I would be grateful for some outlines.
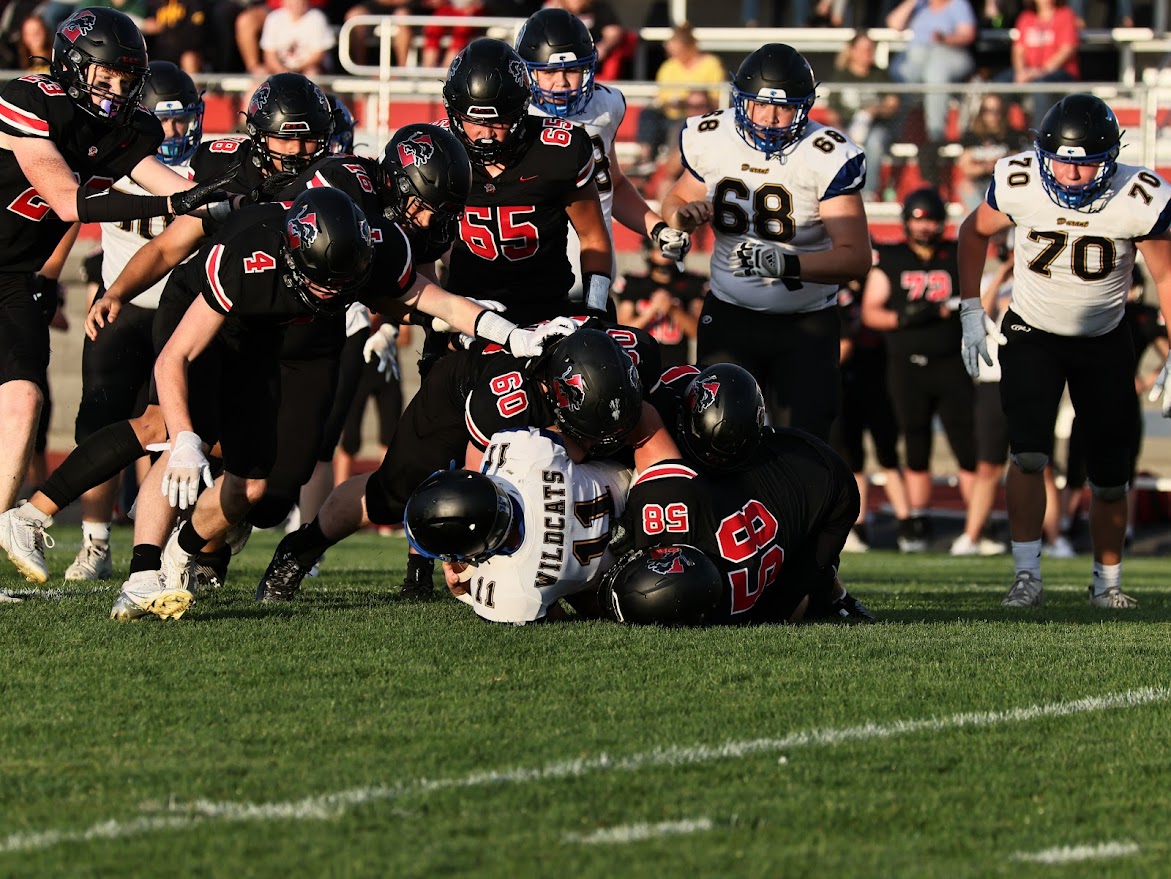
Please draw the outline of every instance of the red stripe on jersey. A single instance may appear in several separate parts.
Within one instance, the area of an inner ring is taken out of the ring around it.
[[[319,170],[307,184],[307,188],[317,188],[330,187],[331,185],[322,175]]]
[[[698,367],[691,365],[682,365],[670,368],[663,373],[658,381],[664,384],[670,384],[686,376],[691,376],[698,375],[701,371]]]
[[[32,134],[43,136],[49,136],[49,126],[47,122],[0,98],[0,118],[14,127]]]
[[[206,272],[209,285],[217,301],[226,313],[231,311],[233,304],[224,291],[218,277],[224,245],[215,245],[211,250],[206,261]]]
[[[486,448],[489,444],[489,438],[485,436],[476,426],[472,419],[469,406],[470,404],[470,394],[468,400],[465,404],[465,423],[473,442],[482,448]]]
[[[579,173],[576,182],[576,187],[581,188],[589,183],[593,176],[595,164],[591,153],[590,161]]]
[[[632,487],[655,479],[676,477],[685,478],[696,478],[698,474],[695,470],[682,464],[670,463],[653,465],[645,471],[632,483]]]

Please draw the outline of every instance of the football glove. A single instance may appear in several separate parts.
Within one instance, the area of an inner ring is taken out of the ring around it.
[[[389,323],[383,323],[379,329],[370,335],[363,347],[363,357],[365,362],[370,364],[376,356],[378,362],[377,371],[382,374],[387,383],[400,380],[400,374],[397,356],[397,338],[400,330],[397,325]]]
[[[210,488],[213,484],[209,462],[202,450],[202,441],[198,435],[189,431],[181,431],[171,445],[171,453],[162,482],[162,495],[167,497],[171,506],[182,510],[195,505],[202,484]]]
[[[515,329],[509,334],[508,341],[509,351],[518,358],[532,358],[540,356],[543,352],[545,344],[553,337],[564,337],[576,331],[577,325],[570,319],[566,317],[559,317],[541,325],[535,329]]]
[[[604,317],[607,313],[610,300],[609,293],[611,278],[602,274],[588,273],[584,276],[583,283],[585,294],[584,302],[587,312]]]
[[[671,228],[664,222],[659,222],[652,230],[650,237],[652,242],[664,257],[678,262],[682,261],[691,248],[691,237],[689,233]]]
[[[217,202],[227,202],[231,195],[222,189],[234,180],[239,170],[239,165],[235,165],[222,175],[200,183],[184,191],[175,193],[170,196],[171,211],[177,216],[188,214],[202,206]]]
[[[1171,373],[1171,355],[1161,369],[1148,395],[1149,401],[1153,402],[1160,401],[1161,415],[1166,418],[1171,417],[1171,388],[1168,384],[1169,373]]]
[[[733,250],[729,261],[735,277],[789,278],[794,279],[800,277],[800,261],[796,255],[786,252],[778,245],[758,241],[746,240],[739,243]]]
[[[995,322],[984,310],[978,297],[972,297],[961,300],[960,312],[962,331],[962,357],[965,368],[971,378],[976,379],[979,374],[979,359],[990,367],[994,364],[987,346],[987,338],[991,337],[1000,344],[1005,344],[1007,340],[1000,331]]]

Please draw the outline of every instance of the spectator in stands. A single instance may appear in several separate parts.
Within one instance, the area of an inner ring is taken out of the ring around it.
[[[717,106],[712,100],[709,92],[696,90],[688,96],[686,117],[672,124],[667,132],[665,154],[656,167],[652,163],[649,171],[642,166],[631,173],[654,173],[654,179],[660,183],[655,188],[661,190],[653,194],[655,198],[662,199],[675,181],[680,177],[684,170],[680,150],[680,131],[687,117],[700,116],[715,110]],[[701,228],[693,238],[693,245],[697,236],[702,237],[703,233]]]
[[[337,43],[327,19],[321,10],[310,8],[308,0],[282,0],[282,7],[270,11],[265,20],[260,40],[265,70],[270,74],[292,72],[312,77],[324,72],[327,65],[328,53]]]
[[[617,319],[620,324],[645,329],[659,344],[662,365],[664,369],[693,362],[689,348],[695,338],[704,297],[708,288],[708,278],[680,270],[674,261],[664,256],[646,240],[643,248],[647,261],[646,273],[624,275],[616,281],[613,288],[617,301]]]
[[[963,149],[956,163],[959,174],[955,184],[955,195],[968,212],[973,211],[984,198],[991,181],[995,162],[1007,155],[1021,151],[1027,147],[1027,135],[1010,127],[1003,95],[991,93],[981,97],[978,111],[959,141]]]
[[[34,73],[48,73],[54,39],[54,35],[43,18],[38,14],[34,13],[23,20],[20,26],[20,41],[17,48],[19,68]]]
[[[461,25],[457,26],[428,25],[423,28],[424,41],[421,58],[421,67],[449,67],[451,62],[478,32],[476,28]],[[487,7],[479,0],[442,0],[432,13],[437,16],[452,16],[469,17],[487,15]],[[442,44],[445,35],[448,39],[446,47]]]
[[[1073,82],[1080,78],[1077,55],[1080,42],[1080,33],[1076,15],[1064,0],[1024,0],[1024,7],[1015,23],[1015,36],[1011,48],[1012,67],[996,77],[997,81],[1022,83]],[[1038,124],[1045,113],[1060,97],[1036,92],[1031,99],[1031,124]]]
[[[368,0],[368,2],[360,2],[349,9],[345,15],[346,20],[363,15],[388,15],[400,18],[407,16],[431,14],[436,0]],[[392,63],[397,66],[407,66],[414,31],[412,27],[402,24],[396,24],[390,38],[392,42]],[[363,27],[354,29],[351,34],[351,55],[358,64],[370,63],[369,52],[372,30]]]
[[[906,49],[892,61],[891,76],[898,82],[937,85],[964,81],[972,72],[974,64],[970,48],[976,37],[976,20],[969,0],[901,0],[887,16],[886,25],[894,30],[910,30],[910,39]],[[946,92],[932,91],[924,95],[923,104],[927,143],[920,153],[920,170],[926,180],[938,185],[938,149],[945,139],[950,97]]]
[[[688,103],[692,93],[690,89],[679,87],[708,83],[723,85],[727,78],[724,66],[717,56],[701,51],[690,24],[684,22],[673,29],[672,36],[663,44],[668,56],[656,73],[655,79],[660,88],[655,105],[646,106],[639,115],[637,139],[642,149],[642,162],[653,162],[663,145],[670,142],[672,128],[677,137],[678,131],[675,125],[695,113]],[[708,102],[712,108],[718,105],[719,91],[712,91]]]
[[[149,52],[151,60],[163,60],[172,62],[189,74],[201,73],[205,65],[204,51],[209,39],[208,9],[205,0],[147,0],[147,16],[142,25],[142,32],[149,36]]]
[[[867,179],[862,195],[868,201],[876,199],[881,181],[881,162],[893,140],[893,124],[898,113],[900,101],[897,95],[885,94],[880,90],[860,90],[846,87],[852,82],[878,86],[890,82],[889,72],[875,66],[875,42],[864,32],[859,32],[846,45],[836,59],[832,90],[827,100],[827,106],[830,112],[828,122],[846,132],[854,142],[863,145],[869,161]]]
[[[597,54],[596,80],[614,80],[622,78],[627,63],[632,59],[638,38],[636,32],[627,32],[613,8],[606,0],[549,0],[545,5],[564,8],[583,21],[593,37]]]

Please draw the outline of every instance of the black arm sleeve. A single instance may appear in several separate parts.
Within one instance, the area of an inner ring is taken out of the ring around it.
[[[88,191],[83,187],[78,187],[76,201],[78,219],[83,223],[94,222],[112,222],[167,215],[171,213],[168,196],[136,196],[112,190],[97,194]]]

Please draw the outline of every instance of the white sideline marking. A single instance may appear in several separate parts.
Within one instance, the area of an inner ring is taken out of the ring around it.
[[[673,821],[650,824],[642,823],[601,829],[591,834],[566,834],[563,838],[564,842],[586,844],[622,844],[666,836],[687,834],[711,830],[715,824],[708,818]]]
[[[1013,856],[1014,860],[1048,864],[1061,864],[1096,859],[1118,858],[1136,854],[1141,850],[1134,842],[1109,842],[1095,845],[1087,845],[1053,848],[1033,853],[1018,853]]]
[[[528,768],[522,767],[476,772],[454,778],[420,779],[389,786],[362,787],[285,802],[256,803],[218,802],[203,800],[168,805],[166,815],[143,815],[127,820],[110,819],[81,830],[52,830],[15,833],[0,839],[0,854],[49,848],[63,843],[134,836],[161,830],[184,828],[211,821],[233,822],[288,820],[327,820],[339,817],[352,807],[438,791],[578,778],[591,773],[634,771],[650,767],[677,767],[779,752],[801,747],[830,746],[846,742],[885,739],[921,732],[935,732],[967,727],[983,727],[1161,703],[1171,699],[1171,689],[1152,687],[1101,696],[999,711],[963,713],[947,717],[796,732],[777,738],[725,742],[714,746],[668,747],[622,757],[606,755],[559,762]]]

